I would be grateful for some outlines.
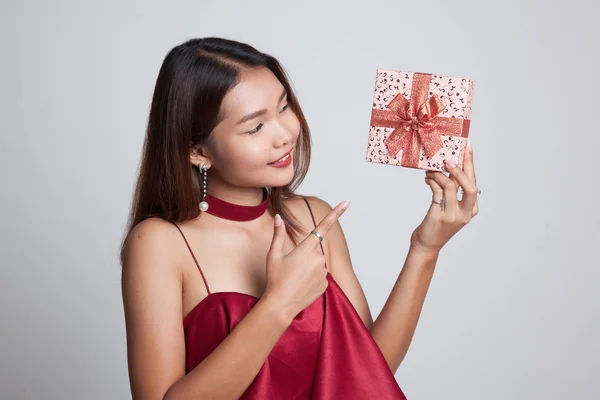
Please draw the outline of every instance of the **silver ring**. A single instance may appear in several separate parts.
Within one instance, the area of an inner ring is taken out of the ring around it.
[[[440,204],[440,207],[443,212],[445,205],[445,200],[443,197],[440,202],[437,202],[432,200],[432,203],[435,204]]]
[[[479,195],[483,192],[481,190],[478,190],[477,194]],[[461,187],[461,193],[464,194],[464,191]]]
[[[316,235],[319,239],[321,243],[323,241],[323,237],[317,232],[313,230],[313,231],[310,233]]]

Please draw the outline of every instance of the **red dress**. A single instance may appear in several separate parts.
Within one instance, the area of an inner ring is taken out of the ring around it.
[[[255,378],[240,399],[283,400],[327,400],[406,399],[383,355],[351,303],[329,272],[327,276],[329,284],[323,295],[298,314],[276,344]],[[209,294],[192,309],[183,321],[186,347],[186,372],[190,371],[212,352],[246,315],[260,299],[251,295],[237,292],[210,292],[205,277],[184,235],[183,237],[199,269]],[[307,202],[314,223],[314,216]]]

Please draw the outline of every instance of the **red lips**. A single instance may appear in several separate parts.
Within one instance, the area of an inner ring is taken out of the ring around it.
[[[270,165],[274,164],[279,160],[282,158],[286,157],[285,156],[290,154],[293,149],[294,148],[290,149],[287,153],[285,153],[280,157],[274,161],[267,163]]]

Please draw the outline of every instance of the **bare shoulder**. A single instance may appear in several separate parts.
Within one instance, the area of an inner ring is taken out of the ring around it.
[[[136,225],[131,231],[126,239],[122,273],[122,290],[127,337],[128,364],[133,398],[162,398],[169,388],[184,375],[185,355],[184,335],[181,322],[182,308],[182,271],[177,258],[177,246],[173,245],[180,234],[174,224],[159,218],[149,218]]]
[[[318,216],[323,217],[332,210],[332,206],[326,201],[316,196],[310,196],[306,195],[304,196],[298,197],[285,200],[285,202],[290,208],[309,213],[306,203],[304,199],[308,202],[316,219]]]
[[[178,238],[179,233],[173,224],[163,219],[156,217],[151,217],[139,223],[134,227],[126,238],[123,269],[123,274],[134,273],[134,274],[143,273],[140,269],[144,271],[162,269],[167,269],[162,273],[168,272],[172,273],[177,272],[175,267],[179,265],[177,247],[174,245]]]
[[[329,267],[333,275],[339,274],[339,270],[343,269],[342,265],[349,266],[349,251],[347,247],[346,239],[340,221],[336,220],[328,232],[324,235],[323,246]],[[310,212],[303,198],[289,199],[297,210],[293,210],[295,215],[302,215],[305,219],[302,224],[308,228],[311,228],[306,231],[306,235],[327,216],[333,209],[330,203],[316,196],[303,196],[309,204],[314,218],[313,222]],[[340,258],[344,259],[340,262],[335,261]]]
[[[310,232],[314,227],[314,225],[318,225],[319,223],[332,209],[331,205],[327,202],[319,197],[306,195],[285,200],[284,202],[290,209],[294,215],[301,221],[303,226]],[[314,224],[310,213],[311,209],[315,220]],[[308,202],[310,206],[310,211],[308,208],[306,202]]]
[[[144,240],[160,238],[164,237],[166,235],[172,235],[176,230],[172,223],[161,218],[157,217],[152,217],[147,219],[146,219],[136,225],[131,231],[128,237],[128,241],[133,239],[132,238]]]
[[[331,205],[327,201],[315,196],[304,196],[287,200],[287,204],[293,213],[300,221],[303,227],[304,235],[308,235],[323,219],[332,209]],[[326,257],[328,268],[332,272],[331,259],[331,242],[336,242],[335,237],[340,235],[342,229],[337,221],[323,238],[323,251]],[[307,206],[306,202],[308,202],[310,209]]]

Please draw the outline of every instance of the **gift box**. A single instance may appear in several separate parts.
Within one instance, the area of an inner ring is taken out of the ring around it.
[[[445,76],[419,72],[409,72],[377,69],[376,80],[371,117],[366,161],[418,169],[441,171],[446,171],[444,160],[453,160],[462,170],[469,129],[474,83],[471,79]]]

